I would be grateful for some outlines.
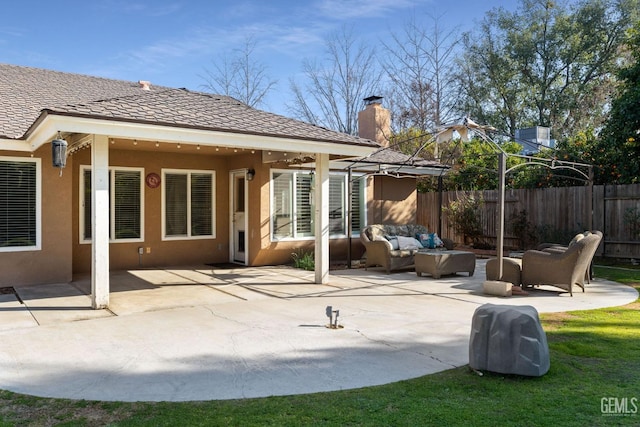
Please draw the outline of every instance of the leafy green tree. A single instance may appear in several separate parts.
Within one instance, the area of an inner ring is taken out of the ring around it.
[[[537,125],[552,127],[552,136],[559,140],[585,128],[598,128],[604,120],[609,98],[615,87],[612,71],[620,57],[620,48],[623,42],[625,31],[637,18],[639,7],[638,0],[619,0],[615,1],[587,0],[576,2],[571,10],[565,3],[546,0],[521,0],[519,8],[513,13],[502,8],[494,9],[488,13],[476,32],[466,35],[464,39],[465,54],[458,78],[466,94],[462,110],[471,112],[471,116],[496,127],[513,138],[516,129]]]
[[[598,158],[601,166],[596,172],[596,178],[599,183],[635,183],[640,182],[640,132],[640,22],[639,20],[629,32],[628,47],[632,56],[632,63],[620,70],[618,74],[621,81],[617,96],[612,102],[610,115],[602,132],[600,140],[595,149],[594,157]]]
[[[499,176],[498,171],[498,149],[480,138],[474,138],[467,142],[457,139],[445,143],[441,143],[439,149],[441,162],[452,167],[450,171],[443,178],[443,191],[464,190],[480,190],[497,189]],[[438,186],[436,177],[425,177],[420,180],[417,190],[422,192],[437,191]],[[520,144],[513,142],[505,142],[499,146],[508,154],[517,154],[523,149]],[[513,187],[517,186],[518,173],[506,175],[506,185]],[[507,160],[507,169],[523,162],[522,158],[509,156]]]
[[[519,77],[518,66],[513,59],[509,51],[510,47],[502,29],[495,23],[502,21],[502,15],[507,13],[499,9],[488,12],[478,28],[477,33],[464,33],[463,38],[464,54],[458,73],[458,80],[464,94],[461,104],[461,110],[467,113],[480,123],[489,124],[497,128],[500,132],[514,137],[526,109],[526,91],[523,87]]]
[[[430,160],[435,158],[434,150],[435,144],[432,140],[432,135],[429,133],[415,127],[410,127],[399,132],[392,134],[389,140],[390,147],[407,155]]]
[[[470,241],[476,246],[483,232],[481,220],[481,213],[484,202],[481,198],[476,198],[473,196],[464,196],[451,202],[448,206],[444,208],[444,212],[453,226],[454,230],[458,233],[462,234],[465,242]]]

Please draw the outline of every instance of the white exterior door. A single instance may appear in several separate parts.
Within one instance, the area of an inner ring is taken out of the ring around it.
[[[246,233],[247,227],[247,219],[248,205],[246,171],[232,171],[230,174],[230,193],[231,197],[230,204],[231,233],[230,240],[230,260],[235,263],[246,264],[247,258],[247,249],[248,237]]]

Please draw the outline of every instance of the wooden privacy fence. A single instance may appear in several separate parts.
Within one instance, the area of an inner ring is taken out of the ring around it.
[[[604,240],[597,253],[601,256],[640,259],[640,183],[630,185],[609,185],[593,186],[591,191],[589,186],[534,189],[507,189],[505,193],[505,249],[523,249],[523,242],[514,232],[513,224],[519,219],[523,219],[530,224],[534,239],[528,245],[554,238],[558,240],[567,242],[578,232],[590,229],[603,231]],[[444,210],[453,201],[466,196],[484,199],[480,214],[483,232],[482,241],[492,246],[496,245],[497,190],[468,192],[462,191],[442,192],[442,209],[441,222],[439,226],[439,194],[435,192],[431,193],[418,193],[416,222],[426,225],[430,231],[439,231],[442,237],[446,237],[458,242],[463,242],[463,236],[455,232]]]

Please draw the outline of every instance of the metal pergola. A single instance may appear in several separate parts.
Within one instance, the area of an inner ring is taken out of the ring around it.
[[[418,156],[426,146],[452,140],[457,133],[461,141],[469,141],[472,134],[477,136],[490,145],[498,157],[498,210],[496,219],[497,233],[496,255],[498,263],[498,277],[502,279],[504,253],[505,199],[506,175],[511,172],[521,167],[534,165],[546,167],[553,170],[562,169],[571,170],[582,176],[589,186],[589,210],[592,210],[593,166],[589,164],[576,162],[507,153],[488,133],[498,131],[490,126],[480,125],[467,117],[459,123],[442,126],[432,133],[428,133],[429,139],[419,146],[411,156],[395,150],[395,146],[384,147],[365,157],[361,158],[336,160],[330,162],[330,169],[347,170],[349,186],[348,196],[351,201],[352,189],[352,176],[354,172],[368,176],[382,175],[400,178],[426,176],[439,176],[439,194],[438,233],[441,234],[442,197],[442,176],[449,171],[451,167],[436,160],[427,160]],[[352,237],[351,208],[348,212],[348,265],[351,266],[351,241]],[[516,157],[527,161],[507,169],[507,157]],[[304,166],[312,167],[314,163],[309,163]],[[592,227],[590,215],[588,227]]]

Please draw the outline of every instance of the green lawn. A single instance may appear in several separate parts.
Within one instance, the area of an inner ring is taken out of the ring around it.
[[[91,426],[100,425],[129,426],[227,425],[242,426],[260,425],[287,426],[313,425],[340,426],[452,426],[532,426],[537,425],[585,426],[640,425],[640,413],[623,416],[603,415],[602,410],[615,411],[615,406],[627,403],[627,412],[640,412],[640,300],[632,304],[616,308],[541,315],[551,351],[551,369],[544,377],[535,378],[490,374],[479,375],[466,367],[387,385],[347,391],[257,399],[187,403],[108,403],[37,398],[0,391],[0,426],[29,425]],[[640,288],[640,270],[629,268],[596,267],[596,275]]]

